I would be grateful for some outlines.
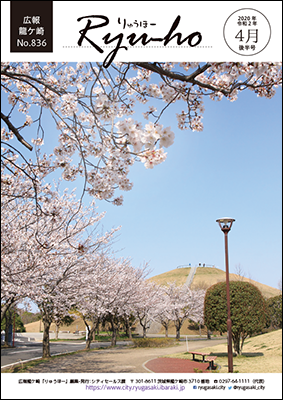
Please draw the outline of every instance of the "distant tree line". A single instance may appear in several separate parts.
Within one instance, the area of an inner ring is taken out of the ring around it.
[[[41,319],[41,314],[38,312],[35,313],[27,311],[20,311],[21,319],[24,325],[26,325],[37,321]]]

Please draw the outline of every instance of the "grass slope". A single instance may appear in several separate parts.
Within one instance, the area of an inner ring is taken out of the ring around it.
[[[64,325],[60,326],[59,331],[70,331],[71,333],[77,331],[85,331],[85,325],[82,319],[78,317],[78,319],[74,321],[71,325],[68,326]],[[30,323],[25,325],[26,331],[31,333],[43,331],[43,325],[42,321],[35,321],[37,322]],[[49,330],[55,332],[56,328],[54,323],[52,323]]]
[[[198,267],[195,274],[192,284],[191,288],[202,288],[206,289],[211,286],[219,282],[222,282],[226,280],[226,276],[225,271],[221,270],[217,268],[209,267]],[[187,278],[190,272],[191,268],[178,268],[150,278],[150,280],[162,285],[165,285],[174,281],[175,281],[177,285],[181,285],[185,284]],[[231,273],[229,275],[230,280],[242,280],[254,284],[262,293],[264,297],[268,298],[281,294],[280,290],[260,283],[250,279]]]

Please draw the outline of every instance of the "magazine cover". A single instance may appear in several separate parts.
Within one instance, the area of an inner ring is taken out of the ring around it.
[[[282,2],[191,2],[1,1],[1,356],[1,398],[42,399],[113,399],[189,399],[282,399]]]

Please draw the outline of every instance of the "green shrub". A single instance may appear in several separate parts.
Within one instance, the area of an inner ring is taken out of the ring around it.
[[[281,329],[282,327],[282,294],[274,297],[272,297],[266,300],[266,325],[267,327],[271,327],[274,329]]]
[[[230,302],[231,310],[232,332],[232,338],[234,345],[234,349],[237,355],[241,355],[244,342],[246,338],[262,331],[266,323],[265,318],[266,314],[265,305],[265,301],[261,293],[258,288],[248,282],[238,281],[230,281]],[[204,318],[206,326],[213,331],[217,330],[223,333],[227,331],[227,309],[226,282],[220,282],[210,287],[206,293],[204,305]]]

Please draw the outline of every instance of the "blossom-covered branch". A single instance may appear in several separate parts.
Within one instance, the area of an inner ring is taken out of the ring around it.
[[[272,62],[266,63],[241,63],[237,62],[207,63],[184,62],[178,63],[114,63],[107,69],[98,63],[13,63],[3,62],[2,67],[2,89],[6,96],[7,102],[4,107],[3,120],[5,124],[2,128],[2,165],[4,169],[11,168],[32,169],[36,177],[40,172],[46,175],[56,169],[61,170],[63,179],[73,181],[82,176],[85,182],[83,191],[97,199],[105,200],[117,205],[123,204],[123,197],[117,192],[131,190],[133,185],[128,176],[131,166],[137,161],[142,162],[148,169],[165,161],[167,155],[165,149],[173,145],[176,133],[170,127],[162,125],[162,118],[177,101],[181,110],[175,115],[179,130],[188,129],[199,131],[203,130],[204,96],[217,101],[224,99],[234,102],[243,90],[252,90],[257,96],[271,98],[282,81],[281,63]],[[14,135],[18,141],[18,146],[24,146],[31,150],[30,141],[34,146],[34,156],[32,161],[21,164],[14,158],[20,156],[19,147],[12,141]],[[44,141],[54,142],[53,153],[40,155],[45,150]],[[141,106],[144,108],[143,117],[136,120],[132,117]],[[51,117],[48,121],[48,135],[46,131],[45,113]],[[22,123],[13,123],[20,118]],[[16,116],[16,110],[21,113]]]

